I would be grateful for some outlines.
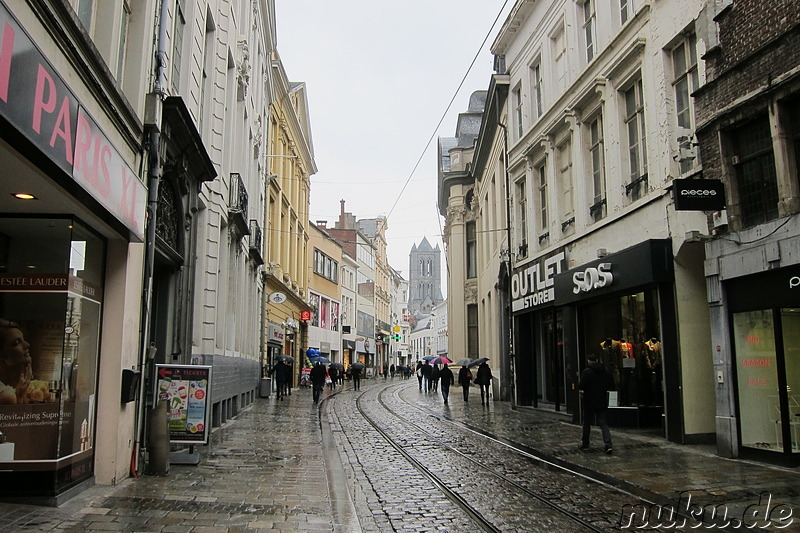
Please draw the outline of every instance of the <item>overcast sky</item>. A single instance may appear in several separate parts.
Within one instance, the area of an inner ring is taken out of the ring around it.
[[[405,0],[399,3],[377,0],[276,0],[278,50],[290,81],[307,83],[313,144],[318,172],[312,176],[310,221],[326,220],[332,227],[340,214],[340,200],[345,199],[345,209],[359,219],[388,216],[388,256],[390,265],[408,279],[409,251],[425,237],[443,250],[442,283],[445,292],[444,247],[441,238],[443,220],[437,212],[437,137],[454,137],[458,113],[466,111],[471,92],[488,88],[494,62],[489,49],[514,0]],[[456,91],[479,50],[480,54],[461,89]],[[455,99],[440,128],[436,127],[455,94]]]

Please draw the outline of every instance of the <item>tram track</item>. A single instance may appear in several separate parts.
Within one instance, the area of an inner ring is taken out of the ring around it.
[[[483,509],[471,503],[474,495],[462,496],[461,491],[469,492],[470,488],[444,478],[441,472],[436,472],[414,456],[420,450],[436,448],[445,451],[446,455],[467,465],[466,470],[475,472],[474,476],[485,482],[490,478],[496,479],[495,488],[498,484],[503,487],[494,493],[501,505],[527,498],[526,508],[519,511],[531,516],[530,520],[549,524],[558,523],[557,529],[561,531],[584,531],[605,532],[610,530],[608,523],[601,527],[516,481],[496,467],[465,453],[418,423],[413,422],[401,414],[386,401],[386,395],[391,393],[395,402],[399,401],[428,416],[425,411],[404,401],[397,393],[398,387],[389,387],[378,391],[377,402],[383,411],[390,414],[398,423],[390,424],[378,422],[365,406],[367,396],[363,394],[356,399],[356,406],[360,415],[393,449],[440,490],[444,496],[460,509],[483,531],[497,532],[504,530],[491,519],[493,509]],[[423,443],[410,444],[407,436],[394,437],[388,429],[399,425],[410,427],[422,437]],[[488,438],[473,431],[470,438]],[[468,430],[455,424],[462,433]],[[525,456],[525,452],[515,449],[520,455]],[[565,525],[564,519],[573,526]],[[605,485],[608,490],[617,490]]]

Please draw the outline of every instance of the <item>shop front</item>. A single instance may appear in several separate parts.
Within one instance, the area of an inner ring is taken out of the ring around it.
[[[728,296],[729,318],[733,357],[732,363],[736,385],[734,390],[737,399],[740,445],[744,456],[765,457],[783,454],[793,464],[800,463],[800,265],[736,279],[723,283]]]
[[[569,259],[565,250],[560,250],[514,273],[512,277],[512,309],[515,313],[517,403],[568,414],[574,422],[579,422],[580,412],[577,385],[581,369],[585,367],[587,354],[597,354],[614,381],[614,388],[609,397],[609,422],[615,426],[664,428],[663,416],[668,410],[669,402],[679,402],[667,392],[666,382],[677,375],[676,338],[671,242],[667,240],[651,240],[585,264],[567,269]],[[680,415],[675,415],[676,432],[680,427]]]
[[[0,179],[3,189],[0,199],[0,439],[0,498],[56,505],[95,482],[110,483],[128,476],[135,436],[139,342],[146,190],[135,169],[140,167],[142,129],[118,94],[107,96],[108,108],[93,92],[74,80],[86,79],[92,64],[75,65],[29,12],[17,20],[25,4],[13,4],[14,14],[0,1]],[[113,121],[108,107],[117,107]]]

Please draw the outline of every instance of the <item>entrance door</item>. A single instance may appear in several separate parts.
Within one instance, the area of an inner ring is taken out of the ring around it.
[[[545,392],[544,401],[554,404],[556,410],[560,410],[560,408],[565,402],[564,363],[564,342],[562,312],[559,308],[548,312],[544,316],[541,326],[542,352],[542,359],[543,371],[541,375],[543,381],[541,390]]]

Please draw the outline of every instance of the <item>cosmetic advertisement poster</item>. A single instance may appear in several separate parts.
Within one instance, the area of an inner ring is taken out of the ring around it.
[[[211,367],[200,365],[167,365],[157,364],[156,369],[157,382],[156,395],[156,401],[162,401],[167,402],[167,414],[170,443],[207,444],[210,433],[210,395]]]

